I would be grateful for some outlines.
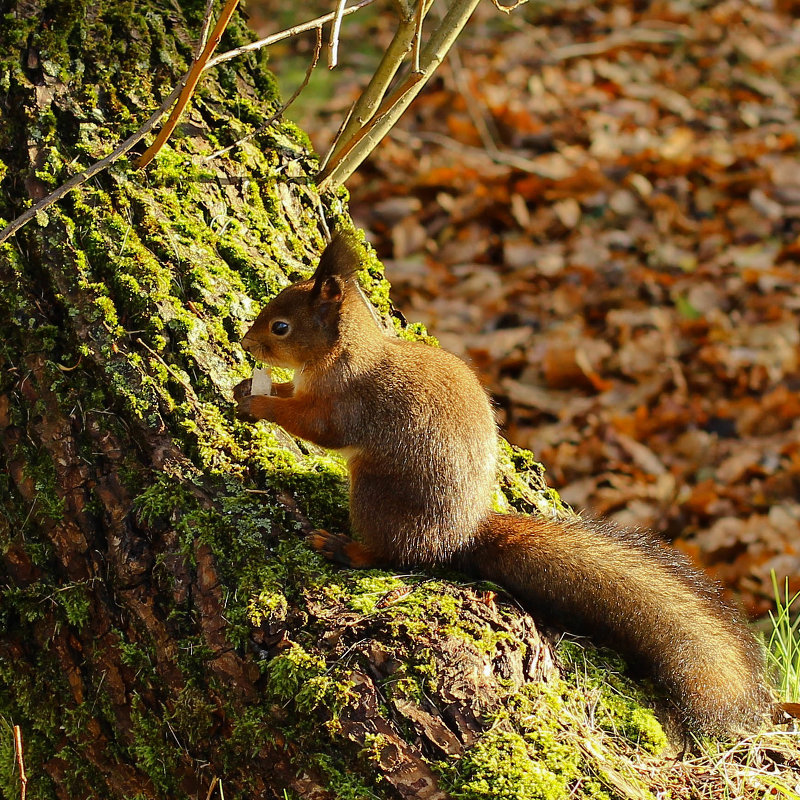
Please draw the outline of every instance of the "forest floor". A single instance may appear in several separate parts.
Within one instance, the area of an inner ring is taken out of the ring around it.
[[[659,531],[738,594],[753,616],[771,607],[771,571],[800,591],[800,65],[800,23],[791,12],[741,0],[701,5],[672,0],[645,5],[599,4],[573,0],[551,7],[530,2],[506,16],[485,2],[432,82],[384,143],[349,181],[352,213],[386,265],[395,304],[409,320],[422,320],[443,345],[471,361],[495,399],[500,425],[511,442],[532,449],[548,470],[549,481],[576,510]],[[290,112],[323,150],[392,32],[392,15],[367,9],[345,20],[342,31],[343,69],[330,73],[323,67]],[[274,64],[288,95],[303,73],[314,41],[308,38],[276,52]]]

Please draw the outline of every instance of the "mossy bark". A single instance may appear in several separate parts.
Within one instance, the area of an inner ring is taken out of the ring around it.
[[[46,211],[0,250],[0,717],[22,728],[31,797],[203,797],[217,780],[228,797],[344,797],[445,796],[427,759],[455,759],[478,738],[487,717],[524,684],[549,672],[548,651],[527,617],[473,589],[458,589],[445,582],[335,571],[307,549],[301,533],[313,525],[342,527],[347,519],[343,464],[267,426],[245,426],[234,421],[229,390],[250,371],[237,342],[262,301],[309,270],[322,245],[318,219],[322,208],[333,224],[349,225],[341,196],[321,204],[312,181],[317,166],[302,132],[285,123],[220,159],[207,156],[262,123],[278,103],[263,53],[230,62],[204,78],[178,133],[145,173],[123,160]],[[138,128],[189,64],[205,4],[120,0],[8,0],[0,5],[0,227]],[[515,473],[508,456],[507,483],[533,503],[547,503],[534,469]],[[14,754],[0,745],[0,793],[12,798],[18,791]],[[387,288],[376,262],[362,276],[384,314]],[[236,19],[221,46],[235,46],[250,35]]]

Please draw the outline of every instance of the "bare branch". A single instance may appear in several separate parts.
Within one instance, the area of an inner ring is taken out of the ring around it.
[[[216,48],[231,17],[240,0],[227,0],[218,20],[201,55],[192,65],[180,96],[167,122],[160,131],[153,143],[140,158],[137,162],[137,166],[143,169],[155,156],[164,145],[176,126],[196,87],[205,65],[212,53]]]
[[[507,6],[501,3],[500,0],[491,0],[497,9],[505,13],[511,13],[515,9],[520,6],[526,3],[529,0],[515,0],[512,4]]]
[[[401,19],[393,38],[368,84],[352,107],[331,145],[321,167],[323,171],[330,159],[336,157],[344,146],[374,115],[405,57],[411,48],[415,29],[413,18]]]
[[[201,31],[195,50],[195,61],[201,56],[207,42],[212,19],[214,0],[206,0],[206,8],[205,8],[203,25]]]
[[[441,23],[431,36],[420,57],[421,72],[411,74],[402,86],[382,104],[369,124],[358,130],[349,141],[344,143],[336,156],[332,157],[327,165],[318,175],[318,186],[321,192],[333,189],[344,182],[385,136],[416,96],[441,62],[478,4],[479,0],[454,0]]]
[[[418,0],[415,16],[414,45],[413,70],[417,73],[421,72],[420,64],[421,42],[423,23],[426,12],[426,4],[425,0]]]
[[[392,3],[395,7],[401,19],[407,20],[412,14],[412,0],[392,0]]]
[[[316,28],[316,41],[314,54],[302,82],[288,100],[262,125],[257,130],[253,131],[232,144],[213,153],[206,158],[207,161],[218,157],[224,154],[246,142],[265,131],[268,128],[283,115],[307,85],[314,69],[318,63],[321,52],[323,42],[322,35],[322,27]]]
[[[68,192],[84,183],[104,170],[130,150],[150,132],[169,109],[173,106],[183,87],[185,76],[182,80],[173,90],[156,112],[154,112],[144,125],[121,144],[108,156],[90,166],[84,171],[74,176],[49,195],[38,202],[14,220],[4,229],[0,233],[0,243],[4,242],[38,214],[65,196]]]
[[[256,51],[298,34],[320,27],[334,19],[335,11],[327,14],[248,44],[221,54],[209,60],[205,67],[206,70],[246,53]],[[347,16],[376,1],[377,0],[362,0],[343,11],[342,16]]]
[[[329,69],[334,69],[338,63],[338,48],[341,25],[342,20],[346,4],[346,0],[338,0],[338,2],[333,22],[329,44]]]
[[[20,800],[26,800],[27,784],[28,780],[25,769],[23,753],[22,736],[20,726],[14,725],[13,727],[16,759],[19,772],[20,782]]]
[[[409,8],[409,14],[401,17],[398,27],[393,38],[368,84],[352,107],[336,135],[320,167],[323,172],[330,160],[337,157],[347,142],[372,118],[382,101],[391,83],[412,46],[417,28],[417,18],[412,15]],[[423,17],[430,9],[433,0],[420,0],[419,8]]]
[[[326,177],[337,171],[348,158],[353,151],[359,152],[359,148],[366,147],[360,144],[365,141],[372,143],[364,157],[375,147],[382,137],[376,138],[373,133],[398,107],[417,84],[424,83],[424,74],[412,72],[405,80],[380,107],[374,117],[358,130],[354,134],[349,140],[343,142],[340,150],[320,173],[322,180],[318,182],[320,193],[332,186]],[[399,112],[393,119],[399,118]],[[356,168],[354,166],[347,176]]]
[[[206,798],[206,800],[210,800],[212,794],[219,780],[218,776],[214,776],[210,785]]]

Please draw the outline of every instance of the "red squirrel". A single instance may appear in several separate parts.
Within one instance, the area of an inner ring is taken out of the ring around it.
[[[313,277],[288,287],[265,306],[241,343],[261,363],[295,369],[293,382],[272,385],[272,395],[251,395],[249,380],[237,386],[238,414],[241,419],[273,421],[293,435],[344,454],[350,472],[350,526],[357,539],[320,530],[310,536],[312,546],[329,558],[351,567],[448,565],[502,585],[538,616],[617,648],[635,668],[643,668],[667,689],[689,727],[716,734],[756,729],[770,708],[764,649],[738,613],[721,598],[720,589],[683,556],[648,533],[622,529],[610,523],[555,519],[492,511],[492,499],[496,479],[497,431],[488,396],[469,367],[456,356],[438,348],[391,337],[381,330],[354,280],[363,256],[353,234],[337,233],[324,251]]]

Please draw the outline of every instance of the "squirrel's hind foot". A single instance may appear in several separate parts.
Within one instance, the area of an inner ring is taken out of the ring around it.
[[[350,568],[371,568],[380,566],[379,560],[366,546],[346,535],[333,533],[323,529],[318,529],[313,531],[308,535],[307,539],[311,547],[329,560]]]

